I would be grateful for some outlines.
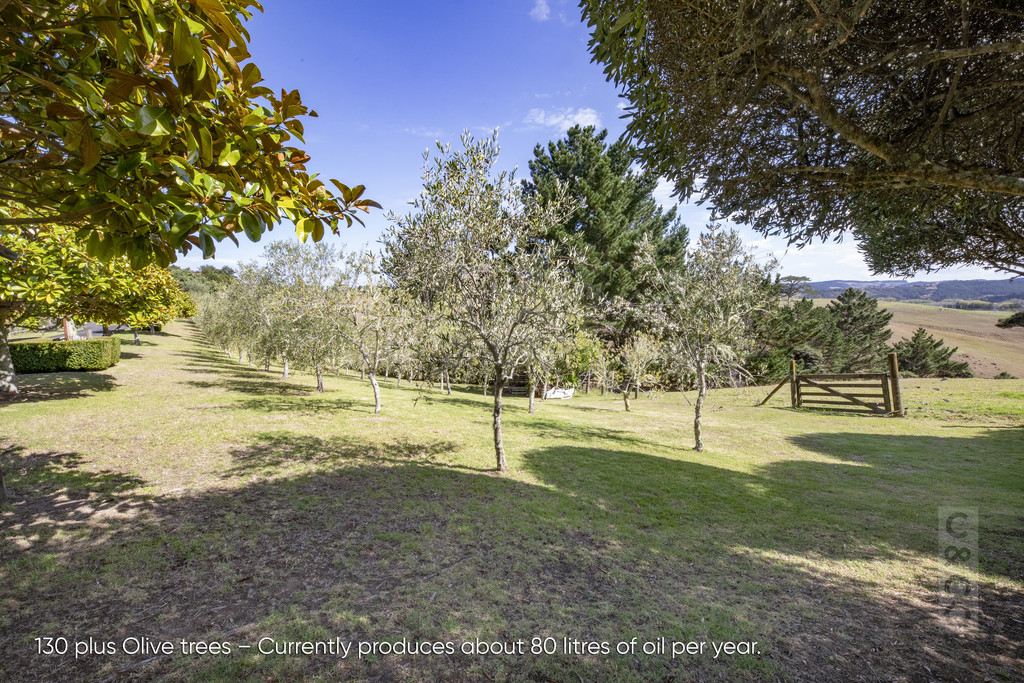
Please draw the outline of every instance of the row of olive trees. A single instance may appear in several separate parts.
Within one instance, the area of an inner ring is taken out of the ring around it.
[[[373,387],[376,413],[381,410],[378,374],[394,370],[398,379],[438,380],[450,392],[452,379],[492,386],[494,444],[497,470],[507,470],[502,434],[503,387],[510,379],[526,379],[532,414],[536,389],[551,382],[622,390],[627,411],[630,391],[652,380],[654,368],[690,378],[699,391],[695,419],[696,448],[701,449],[700,418],[707,386],[740,369],[748,320],[770,297],[768,269],[755,264],[734,233],[714,229],[702,237],[693,253],[666,265],[647,241],[640,244],[634,269],[644,296],[606,302],[641,322],[623,343],[612,345],[587,329],[595,313],[593,299],[588,310],[577,254],[549,235],[573,205],[563,196],[525,195],[510,173],[494,171],[499,149],[495,137],[477,141],[467,134],[459,152],[439,145],[436,157],[425,156],[424,188],[407,216],[392,215],[381,259],[367,253],[345,256],[324,245],[270,244],[263,263],[241,267],[237,286],[206,299],[199,320],[208,337],[222,347],[268,366],[272,359],[313,372],[322,391],[324,373],[352,367],[361,371]]]
[[[310,370],[316,377],[317,391],[324,391],[324,373],[355,367],[368,377],[374,393],[376,414],[382,410],[377,374],[385,362],[411,373],[412,360],[406,354],[411,339],[415,339],[417,323],[395,289],[384,285],[375,256],[367,253],[345,255],[324,244],[277,243],[269,244],[264,253],[264,262],[242,265],[236,284],[203,299],[197,322],[209,339],[230,353],[237,352],[240,361],[247,353],[250,364],[255,360],[268,370],[272,360],[280,360],[286,380],[292,366]]]

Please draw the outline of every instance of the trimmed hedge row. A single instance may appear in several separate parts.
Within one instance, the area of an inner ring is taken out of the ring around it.
[[[119,362],[121,341],[119,337],[100,337],[102,338],[68,341],[19,342],[12,342],[9,346],[14,367],[17,373],[31,373],[88,370],[103,370]]]

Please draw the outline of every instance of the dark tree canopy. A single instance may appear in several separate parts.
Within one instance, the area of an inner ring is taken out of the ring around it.
[[[672,179],[683,197],[699,189],[721,214],[799,245],[852,231],[875,272],[905,274],[957,264],[978,264],[1024,275],[1024,7],[1015,0],[822,0],[682,2],[675,0],[582,0],[583,15],[593,28],[591,51],[632,104],[629,131],[638,144],[642,164]]]
[[[534,148],[534,159],[529,162],[531,179],[522,181],[526,195],[538,195],[546,201],[559,196],[559,185],[564,186],[575,203],[574,211],[546,235],[574,248],[585,257],[585,263],[578,267],[592,297],[596,299],[618,297],[633,301],[637,293],[638,284],[635,259],[639,245],[645,237],[655,245],[659,261],[684,257],[687,240],[687,230],[676,217],[676,209],[663,211],[651,195],[658,182],[657,174],[631,168],[635,151],[622,139],[607,145],[607,129],[598,133],[593,126],[581,127],[577,125],[569,129],[565,138]]]
[[[889,341],[892,333],[888,326],[893,317],[893,313],[878,307],[878,300],[869,296],[863,291],[848,288],[826,306],[842,336],[843,342],[843,361],[838,372],[851,372],[878,371],[883,369]]]

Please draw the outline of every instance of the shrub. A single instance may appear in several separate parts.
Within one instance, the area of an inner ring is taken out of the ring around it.
[[[995,379],[1017,379],[1015,376],[1005,371],[1002,371],[993,378]]]
[[[902,339],[895,344],[893,348],[897,355],[901,370],[922,377],[974,377],[968,363],[952,360],[951,356],[957,351],[956,347],[950,348],[944,345],[943,340],[937,340],[923,328],[918,328],[910,339]]]
[[[88,370],[102,370],[116,364],[120,358],[120,337],[103,337],[93,339],[65,341],[12,342],[9,348],[16,373],[31,373]]]
[[[1006,329],[1014,327],[1024,327],[1024,309],[1012,315],[998,321],[995,326]]]

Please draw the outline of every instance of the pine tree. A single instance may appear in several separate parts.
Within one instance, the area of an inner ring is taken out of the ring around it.
[[[909,340],[905,338],[897,342],[893,348],[897,355],[901,370],[923,377],[972,377],[973,373],[967,362],[953,361],[950,357],[957,351],[957,347],[950,348],[945,346],[942,339],[937,340],[923,328],[919,327]]]
[[[878,307],[878,301],[862,291],[848,288],[829,304],[828,308],[842,337],[841,342],[834,350],[835,354],[832,364],[837,372],[861,372],[882,370],[891,334],[888,325],[894,314]]]
[[[598,133],[593,126],[581,127],[577,125],[569,129],[565,138],[534,149],[534,158],[529,164],[532,178],[523,181],[524,194],[549,201],[559,196],[559,185],[564,185],[570,198],[575,202],[575,209],[549,231],[548,238],[564,242],[585,256],[585,264],[577,268],[589,291],[592,301],[616,297],[636,302],[638,286],[634,262],[638,246],[645,237],[655,245],[659,264],[665,265],[672,259],[681,259],[685,252],[687,241],[687,230],[676,217],[676,210],[663,211],[651,195],[658,182],[657,174],[633,169],[633,150],[623,139],[606,145],[607,129]]]

